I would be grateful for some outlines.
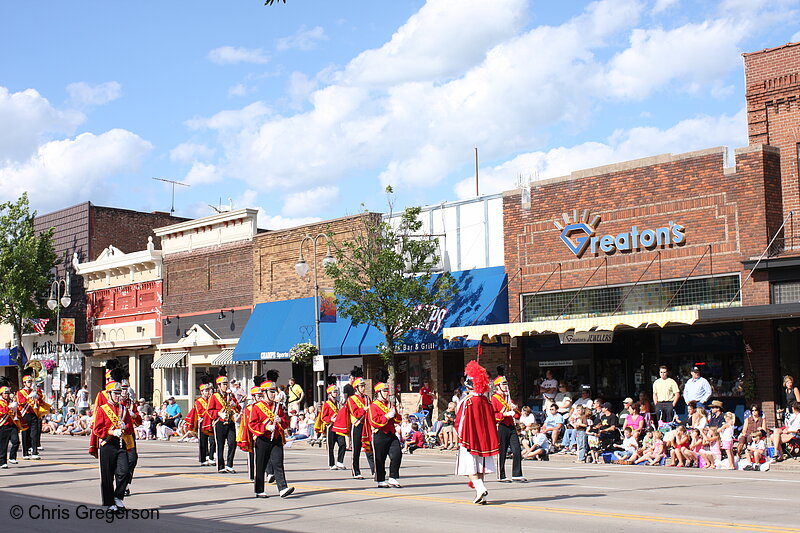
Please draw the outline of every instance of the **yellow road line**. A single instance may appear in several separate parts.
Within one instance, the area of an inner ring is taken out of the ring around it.
[[[756,524],[688,519],[659,516],[639,515],[588,510],[510,503],[488,504],[507,509],[569,515],[585,517],[630,520],[663,524],[763,532],[772,533],[800,533],[800,529],[787,527]],[[296,488],[311,491],[324,491],[363,496],[370,496],[395,499],[475,506],[472,501],[459,499],[410,494],[405,494],[389,489],[382,491],[363,489],[347,489],[301,484],[294,484]],[[136,472],[156,476],[166,475],[185,478],[211,480],[217,482],[223,481],[232,484],[251,484],[249,480],[221,475],[187,473],[177,474],[173,472],[155,470],[137,467]],[[40,459],[39,463],[96,469],[96,464],[68,463]]]

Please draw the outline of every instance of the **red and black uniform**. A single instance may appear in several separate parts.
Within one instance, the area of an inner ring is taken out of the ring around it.
[[[38,449],[40,446],[40,440],[42,423],[41,418],[45,415],[50,412],[51,406],[43,399],[41,391],[29,389],[22,389],[17,392],[16,399],[18,406],[18,414],[21,425],[21,435],[23,451],[23,458],[35,456],[34,458],[38,458]]]
[[[10,405],[13,400],[7,401],[0,397],[0,466],[7,464],[8,459],[17,460],[17,454],[20,444],[19,440],[17,415],[16,411],[11,409]],[[11,444],[10,450],[9,443]]]
[[[334,428],[335,421],[339,412],[339,408],[334,399],[328,399],[323,405],[320,414],[320,420],[326,431],[329,462],[329,467],[332,469],[343,467],[343,463],[346,451],[346,443],[344,435],[337,433]],[[334,447],[338,445],[338,451],[334,459]]]
[[[353,459],[352,464],[353,476],[357,477],[361,476],[360,465],[360,455],[362,447],[367,458],[371,473],[374,474],[375,469],[370,436],[369,424],[366,423],[367,411],[369,410],[370,400],[368,396],[356,393],[348,398],[346,406],[350,421],[351,429],[351,440],[353,452]]]
[[[375,465],[375,478],[378,483],[386,481],[385,465],[387,456],[390,460],[389,477],[395,480],[399,478],[399,472],[402,456],[401,446],[396,434],[396,426],[401,420],[400,414],[395,412],[393,417],[389,417],[390,407],[383,401],[376,398],[369,407],[367,417],[372,433],[372,441]]]
[[[103,390],[98,393],[95,399],[92,409],[92,416],[95,416],[99,408],[108,403],[109,403],[109,395],[108,391]],[[98,457],[98,441],[95,435],[91,434],[90,436],[89,453],[95,457]]]
[[[138,451],[136,445],[135,427],[141,426],[143,422],[141,415],[138,411],[135,403],[128,399],[123,404],[124,407],[131,419],[132,423],[124,429],[124,437],[131,445],[127,450],[129,472],[126,484],[126,495],[130,495],[129,488],[132,481],[135,469],[138,463]]]
[[[213,425],[213,421],[208,411],[210,400],[201,397],[196,399],[193,409],[187,415],[185,420],[188,426],[197,433],[199,449],[199,461],[202,465],[211,459],[214,453],[214,443],[213,436],[214,432]]]
[[[115,505],[115,499],[123,500],[129,477],[128,450],[135,447],[133,434],[127,430],[135,425],[130,415],[130,412],[119,404],[107,403],[100,407],[94,414],[94,421],[91,434],[96,437],[99,448],[99,456],[101,483],[102,506],[109,506]]]
[[[255,439],[255,469],[254,488],[256,495],[264,492],[265,473],[269,463],[279,491],[284,491],[288,487],[285,476],[283,447],[285,443],[285,432],[289,425],[285,411],[281,405],[276,402],[271,404],[263,399],[253,404],[247,424],[249,431]]]
[[[512,478],[522,478],[522,455],[520,442],[515,426],[520,417],[520,410],[510,402],[506,394],[497,391],[491,398],[491,402],[494,413],[494,418],[497,424],[497,430],[500,454],[499,452],[498,476],[500,480],[506,480],[505,469],[506,452],[509,446],[511,447],[513,459],[512,466]],[[513,415],[507,414],[513,412]]]
[[[212,395],[209,402],[208,413],[211,418],[214,422],[214,434],[216,442],[217,454],[217,467],[221,472],[226,467],[230,469],[233,468],[236,446],[236,427],[234,415],[240,412],[241,408],[235,397],[232,393],[225,393],[217,392]],[[223,456],[226,442],[228,446],[228,451],[227,455],[224,459]]]

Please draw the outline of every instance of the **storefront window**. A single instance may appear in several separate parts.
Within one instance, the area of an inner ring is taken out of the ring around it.
[[[800,382],[800,321],[783,321],[777,327],[778,353],[779,373],[779,382],[775,384],[775,389],[780,391],[778,397],[781,404],[784,402],[785,394],[782,389],[782,378],[786,375],[791,375],[794,379],[796,384]]]
[[[177,397],[180,396],[188,396],[188,367],[176,367],[174,368],[168,368],[164,369],[165,399],[171,394]]]

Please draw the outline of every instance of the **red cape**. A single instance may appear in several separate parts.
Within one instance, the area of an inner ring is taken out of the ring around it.
[[[499,446],[497,429],[493,409],[490,400],[482,395],[475,395],[471,394],[459,406],[455,424],[462,444],[470,454],[485,457],[499,454]]]

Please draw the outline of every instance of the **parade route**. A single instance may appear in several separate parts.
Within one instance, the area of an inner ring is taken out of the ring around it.
[[[474,505],[464,479],[452,476],[454,458],[443,453],[420,453],[403,456],[402,489],[378,489],[371,480],[352,480],[348,471],[328,471],[324,450],[303,445],[285,450],[287,477],[297,491],[287,499],[278,498],[274,485],[268,487],[269,499],[254,499],[252,485],[247,478],[245,456],[237,453],[236,474],[217,474],[213,467],[196,467],[196,444],[140,441],[140,460],[130,497],[126,499],[128,517],[113,518],[114,527],[123,532],[153,527],[175,531],[231,531],[254,526],[265,530],[322,531],[344,528],[359,531],[373,529],[376,522],[391,528],[412,528],[416,531],[455,531],[465,527],[495,529],[501,523],[510,531],[632,531],[644,528],[655,531],[692,531],[725,530],[783,532],[797,531],[792,494],[800,490],[800,481],[794,473],[707,472],[610,465],[580,465],[557,462],[524,462],[527,484],[489,482],[489,505]],[[87,439],[45,436],[41,462],[21,462],[0,473],[0,514],[5,524],[15,524],[29,531],[92,531],[107,527],[111,517],[90,515],[100,501],[97,463],[86,452]]]

